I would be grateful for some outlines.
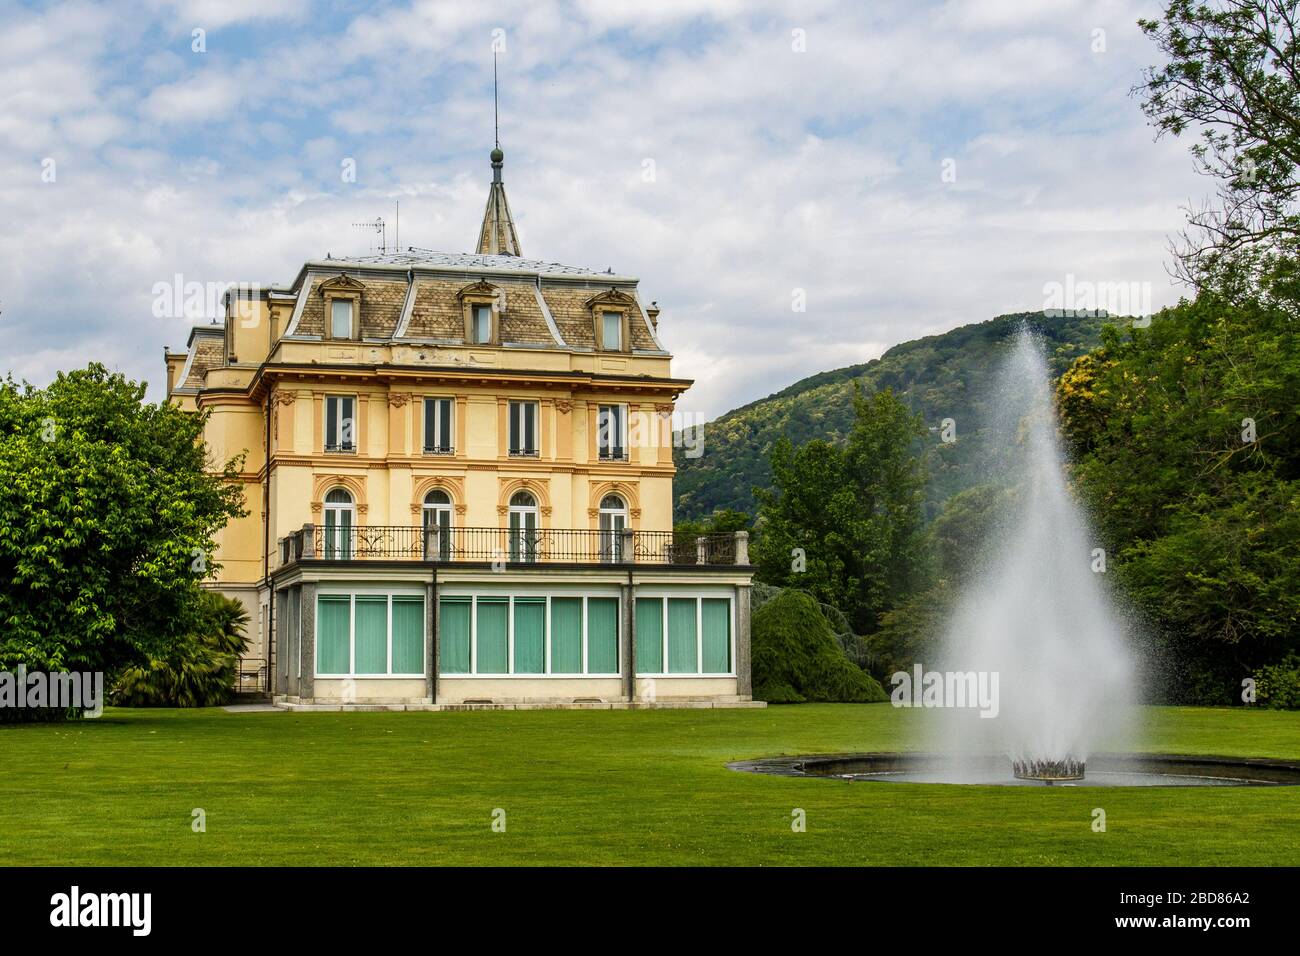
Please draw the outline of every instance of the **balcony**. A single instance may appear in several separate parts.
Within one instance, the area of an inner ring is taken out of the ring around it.
[[[700,535],[647,531],[604,531],[585,529],[548,529],[525,531],[502,528],[461,527],[449,529],[415,526],[361,526],[340,528],[306,525],[279,541],[281,566],[304,560],[343,561],[361,560],[412,561],[443,563],[503,563],[510,565],[555,564],[690,566],[748,566],[748,532]]]

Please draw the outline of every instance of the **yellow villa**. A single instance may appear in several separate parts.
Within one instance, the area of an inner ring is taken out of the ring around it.
[[[308,261],[289,285],[227,296],[223,324],[192,329],[186,352],[166,354],[168,401],[209,412],[205,438],[220,461],[243,452],[247,516],[229,524],[219,536],[215,588],[246,603],[253,622],[244,673],[288,709],[335,708],[750,706],[750,570],[745,533],[686,538],[672,532],[672,410],[691,381],[673,377],[656,306],[643,303],[636,278],[522,258],[501,175],[503,155],[492,150],[493,179],[475,253],[453,254],[413,248],[373,256]]]

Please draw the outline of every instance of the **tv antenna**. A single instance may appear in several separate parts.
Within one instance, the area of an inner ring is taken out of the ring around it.
[[[382,217],[378,217],[373,221],[353,223],[353,227],[372,229],[379,239],[379,253],[382,255],[387,253],[386,234],[386,225]]]

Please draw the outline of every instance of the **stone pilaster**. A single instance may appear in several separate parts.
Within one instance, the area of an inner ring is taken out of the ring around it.
[[[305,701],[314,698],[315,643],[316,624],[315,619],[317,585],[313,582],[302,584],[300,607],[300,639],[299,652],[302,662],[302,675],[299,684],[299,697]]]
[[[749,699],[752,695],[751,649],[752,586],[737,586],[736,609],[737,628],[736,633],[736,659],[737,695]]]
[[[623,585],[621,589],[621,602],[624,618],[623,634],[620,651],[623,691],[623,695],[627,701],[632,702],[636,697],[635,625],[635,587],[631,585]]]

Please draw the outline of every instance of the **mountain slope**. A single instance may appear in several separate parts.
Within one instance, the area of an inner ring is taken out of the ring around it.
[[[1108,319],[1092,317],[1047,317],[1038,312],[1005,316],[897,345],[877,360],[813,375],[771,395],[731,411],[704,426],[703,454],[689,459],[681,448],[676,449],[675,517],[678,521],[703,517],[722,507],[755,513],[754,486],[770,486],[769,452],[774,441],[786,434],[797,446],[815,437],[842,443],[853,421],[852,394],[855,381],[867,391],[889,387],[923,417],[935,434],[929,468],[931,477],[928,501],[933,514],[950,495],[981,482],[993,451],[979,441],[985,426],[998,411],[991,387],[1005,342],[1025,321],[1042,336],[1054,374],[1059,375],[1074,358],[1096,346],[1100,328]],[[954,419],[957,441],[941,443],[937,430],[946,418]]]

